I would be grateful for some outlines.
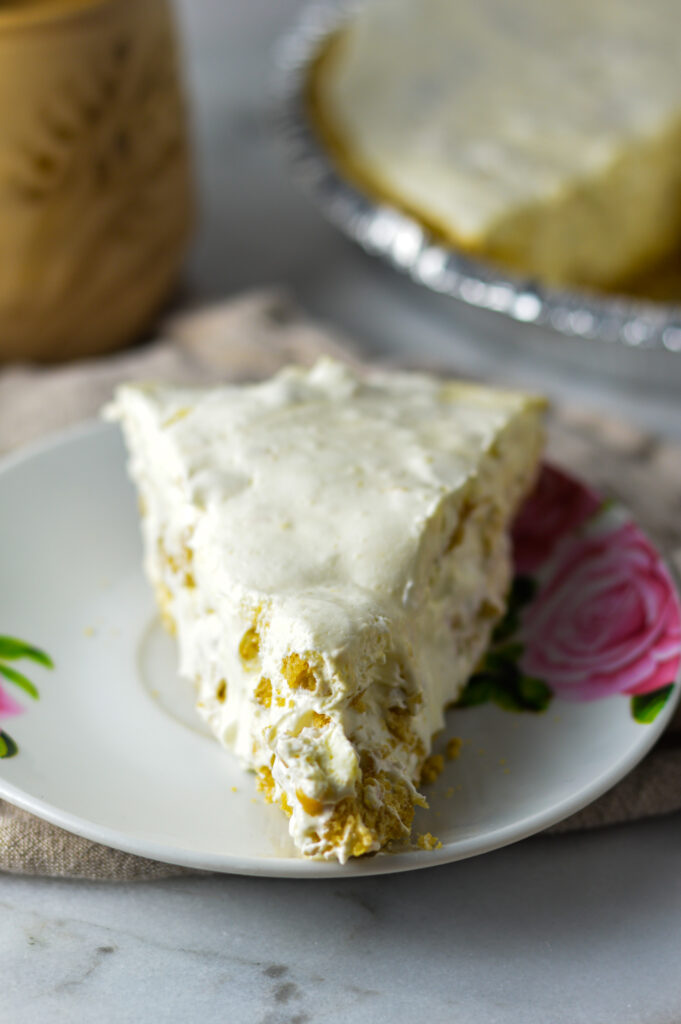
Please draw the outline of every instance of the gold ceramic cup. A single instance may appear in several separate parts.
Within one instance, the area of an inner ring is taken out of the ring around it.
[[[0,4],[0,359],[63,359],[105,351],[135,339],[149,323],[176,278],[193,219],[191,175],[186,121],[169,0],[11,0]]]

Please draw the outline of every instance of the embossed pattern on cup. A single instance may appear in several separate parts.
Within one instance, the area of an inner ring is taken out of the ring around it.
[[[193,220],[192,188],[187,125],[169,0],[26,0],[0,10],[0,352],[0,359],[63,359],[107,350],[134,340],[149,323],[176,278]]]

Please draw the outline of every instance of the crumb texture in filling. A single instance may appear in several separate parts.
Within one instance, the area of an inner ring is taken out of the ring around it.
[[[217,737],[256,773],[260,791],[288,815],[291,835],[303,855],[344,860],[408,840],[416,805],[424,802],[416,787],[442,768],[430,754],[432,735],[481,656],[503,607],[510,576],[508,523],[532,478],[541,445],[540,401],[414,375],[384,374],[361,380],[341,365],[325,360],[309,371],[289,370],[263,385],[205,391],[132,387],[121,389],[111,415],[122,420],[131,454],[130,467],[144,505],[145,564],[166,624],[177,633],[181,672],[198,686],[198,708]]]

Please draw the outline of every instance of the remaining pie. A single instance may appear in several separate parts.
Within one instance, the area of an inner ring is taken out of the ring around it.
[[[308,87],[312,120],[345,174],[376,196],[404,208],[458,248],[550,282],[613,287],[650,267],[681,244],[681,84],[675,27],[681,23],[677,0],[513,0],[377,0],[364,4],[330,40],[313,65]]]
[[[147,570],[167,626],[178,635],[181,674],[197,686],[199,711],[218,738],[258,775],[259,787],[290,816],[290,833],[303,855],[346,860],[409,837],[420,775],[447,705],[454,701],[484,651],[504,605],[510,579],[509,524],[532,482],[542,446],[541,399],[407,373],[373,373],[363,378],[336,361],[322,360],[311,369],[290,367],[264,383],[199,390],[151,385],[122,386],[107,414],[121,421],[130,453],[130,471],[139,491]]]

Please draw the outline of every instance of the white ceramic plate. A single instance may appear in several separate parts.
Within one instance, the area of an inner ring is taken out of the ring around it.
[[[302,860],[292,848],[284,816],[256,793],[253,779],[204,732],[191,707],[190,687],[177,678],[173,642],[161,632],[148,585],[143,576],[135,494],[125,475],[123,447],[116,428],[96,424],[62,436],[5,461],[0,469],[0,634],[32,642],[52,656],[52,671],[28,657],[17,658],[0,636],[0,670],[20,671],[40,689],[37,701],[4,677],[0,694],[0,735],[10,756],[0,760],[0,796],[72,832],[133,853],[198,868],[247,874],[314,877],[373,874],[425,867],[482,853],[532,834],[586,805],[627,773],[654,743],[672,714],[679,686],[660,688],[664,666],[678,668],[678,602],[658,588],[650,599],[667,600],[666,631],[647,652],[638,649],[628,685],[640,693],[644,658],[658,675],[654,695],[577,700],[558,662],[545,671],[556,674],[555,696],[543,685],[527,691],[529,705],[550,701],[543,713],[514,713],[498,705],[517,703],[493,665],[467,696],[485,703],[449,712],[446,735],[464,739],[461,754],[427,790],[432,809],[418,812],[414,833],[433,832],[444,844],[433,852],[419,849],[361,859],[343,866]],[[595,684],[621,689],[601,660]],[[536,635],[556,632],[550,617],[527,628]],[[586,531],[601,537],[604,521],[616,513],[608,512]],[[622,582],[610,577],[595,599]],[[545,586],[546,568],[539,570],[540,589]],[[647,566],[646,586],[656,588]]]

